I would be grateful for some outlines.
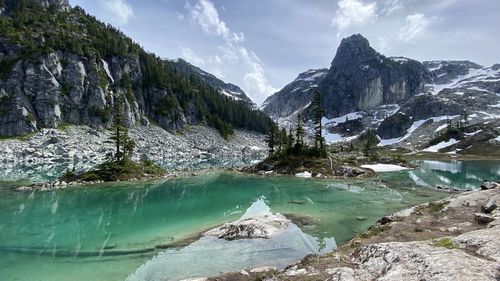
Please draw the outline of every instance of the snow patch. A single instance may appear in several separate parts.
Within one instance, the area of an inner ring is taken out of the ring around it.
[[[425,152],[433,152],[435,153],[442,149],[453,145],[459,142],[458,140],[451,138],[453,139],[447,140],[449,141],[444,141],[435,145],[429,147],[423,150]]]
[[[409,170],[409,168],[397,165],[391,164],[372,164],[368,165],[361,165],[362,168],[365,168],[373,170],[376,172],[387,172],[400,171]]]
[[[295,174],[295,177],[302,178],[311,178],[312,176],[313,175],[309,172],[307,171],[303,171],[305,172]]]
[[[112,82],[114,85],[114,80],[111,74],[108,63],[104,60],[101,59],[103,66],[104,69],[108,77]]]

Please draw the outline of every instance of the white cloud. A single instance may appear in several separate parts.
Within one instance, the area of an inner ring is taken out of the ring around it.
[[[269,82],[265,76],[264,70],[260,64],[260,60],[254,52],[250,52],[241,46],[240,53],[245,63],[249,68],[249,70],[244,76],[243,80],[245,89],[247,89],[253,93],[256,93],[255,99],[260,102],[264,100],[269,95],[278,91],[278,90],[270,85]]]
[[[401,0],[386,0],[385,5],[385,6],[382,10],[382,14],[389,16],[397,12],[402,10],[404,7],[404,5],[399,1]]]
[[[191,48],[186,47],[182,47],[181,50],[181,56],[186,60],[197,66],[199,66],[201,67],[205,65],[205,63],[204,59],[203,59],[197,55],[195,53]]]
[[[105,1],[100,1],[100,5],[104,8],[103,9],[110,18],[111,22],[118,25],[123,25],[127,24],[132,17],[134,17],[134,13],[131,5],[124,0],[103,0]]]
[[[186,8],[190,14],[191,20],[203,30],[203,32],[217,36],[221,38],[223,42],[218,46],[216,53],[203,58],[195,54],[193,50],[189,48],[182,48],[182,55],[185,59],[222,79],[229,79],[231,83],[239,84],[252,99],[257,103],[263,102],[265,98],[279,90],[270,85],[261,62],[257,55],[243,46],[244,40],[244,34],[235,32],[230,29],[224,21],[220,19],[218,11],[212,2],[208,0],[199,0],[194,6],[187,3]]]
[[[180,20],[184,20],[185,16],[182,14],[178,12],[176,12],[177,19]]]
[[[338,5],[339,9],[335,13],[335,15],[331,23],[339,29],[339,33],[343,31],[352,26],[361,26],[366,24],[376,17],[376,12],[377,6],[376,2],[369,3],[365,3],[360,0],[339,0]]]
[[[220,20],[218,12],[214,5],[211,1],[207,0],[199,0],[197,4],[193,7],[191,7],[187,4],[188,9],[191,8],[190,10],[192,19],[201,27],[203,31],[209,34],[214,34],[220,36],[226,40],[237,43],[244,41],[244,37],[243,33],[237,33],[233,32],[229,29],[224,21]]]
[[[398,34],[398,39],[406,43],[412,42],[419,37],[423,35],[426,31],[431,21],[422,13],[417,13],[412,15],[408,15],[406,18],[406,25],[401,28]]]

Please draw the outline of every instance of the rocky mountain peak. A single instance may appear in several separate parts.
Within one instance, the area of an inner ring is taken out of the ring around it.
[[[416,61],[404,58],[390,59],[380,54],[371,47],[367,39],[358,33],[342,40],[328,73],[319,85],[319,89],[323,94],[323,106],[325,110],[325,115],[329,118],[341,116],[350,112],[370,110],[385,104],[396,104],[423,91],[424,81],[429,72],[422,64]]]
[[[339,46],[335,57],[332,63],[332,66],[341,66],[349,64],[357,64],[370,59],[377,57],[378,53],[371,47],[369,41],[364,37],[360,34],[355,34],[349,37],[344,38]]]

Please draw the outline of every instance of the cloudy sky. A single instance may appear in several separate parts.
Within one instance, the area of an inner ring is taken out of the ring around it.
[[[447,59],[468,59],[484,65],[500,62],[500,36],[498,32],[500,25],[500,1],[495,0],[271,0],[70,0],[71,4],[80,6],[103,21],[118,27],[148,50],[162,57],[171,59],[181,57],[226,81],[239,85],[258,103],[293,80],[299,73],[311,68],[328,67],[342,38],[355,33],[361,33],[370,40],[372,46],[383,54],[394,56],[404,56],[420,60]]]

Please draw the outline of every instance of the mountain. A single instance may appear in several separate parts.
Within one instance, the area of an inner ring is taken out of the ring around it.
[[[222,94],[230,97],[235,100],[241,100],[247,103],[252,107],[256,107],[256,104],[252,100],[239,86],[230,83],[226,83],[215,76],[193,65],[182,59],[176,59],[171,62],[176,70],[184,75],[188,77],[193,75],[208,85],[218,90]]]
[[[319,90],[323,93],[322,100],[327,118],[337,117],[351,112],[368,110],[373,109],[385,104],[393,104],[398,103],[420,93],[423,89],[429,74],[426,69],[420,62],[408,59],[390,59],[376,52],[369,44],[368,40],[358,34],[347,38],[343,39],[333,60],[329,71],[319,85]]]
[[[123,100],[127,125],[154,123],[168,130],[179,130],[190,124],[206,124],[215,128],[224,136],[230,135],[234,129],[245,129],[265,133],[273,123],[264,113],[252,108],[242,95],[242,100],[236,100],[220,93],[221,89],[238,93],[240,88],[219,81],[203,79],[198,75],[191,75],[180,70],[178,63],[165,60],[145,51],[136,43],[118,30],[99,21],[79,7],[70,7],[67,0],[0,0],[0,121],[0,136],[17,136],[36,131],[42,128],[56,128],[64,124],[85,125],[96,128],[106,128],[111,124],[113,108],[117,100]]]
[[[424,148],[434,136],[441,133],[447,122],[455,124],[465,115],[471,128],[477,128],[477,123],[487,126],[477,129],[483,131],[474,137],[478,139],[484,134],[483,142],[494,143],[500,142],[490,138],[498,129],[500,121],[500,68],[498,64],[487,67],[468,61],[429,61],[421,62],[403,57],[387,57],[374,50],[363,36],[356,34],[342,40],[329,70],[306,71],[282,90],[269,97],[263,105],[263,110],[283,127],[295,122],[298,113],[302,113],[303,119],[308,123],[311,113],[312,92],[316,89],[322,93],[322,105],[326,115],[323,119],[325,139],[328,143],[352,140],[368,129],[375,129],[381,141],[379,145],[395,145],[416,148]],[[464,135],[464,139],[468,139],[469,135]]]
[[[264,102],[262,106],[264,112],[276,120],[282,118],[288,117],[298,110],[304,109],[309,106],[313,96],[314,89],[318,87],[320,81],[324,78],[328,71],[328,69],[312,69],[300,74],[293,82],[292,82],[284,87],[283,89],[267,98]]]
[[[268,98],[263,107],[264,112],[274,112],[270,116],[276,120],[276,117],[287,117],[292,112],[305,110],[304,106],[312,100],[312,92],[317,88],[322,94],[322,102],[327,118],[333,118],[353,112],[373,109],[386,104],[395,104],[419,93],[424,89],[425,82],[431,75],[422,64],[417,61],[405,58],[388,58],[375,51],[369,44],[368,40],[358,34],[343,39],[331,64],[330,70],[321,69],[304,73],[296,80],[277,93]],[[307,73],[314,73],[318,71],[318,75],[307,83],[300,84],[295,82],[300,80],[302,75],[308,80]],[[280,106],[285,99],[290,106]]]

